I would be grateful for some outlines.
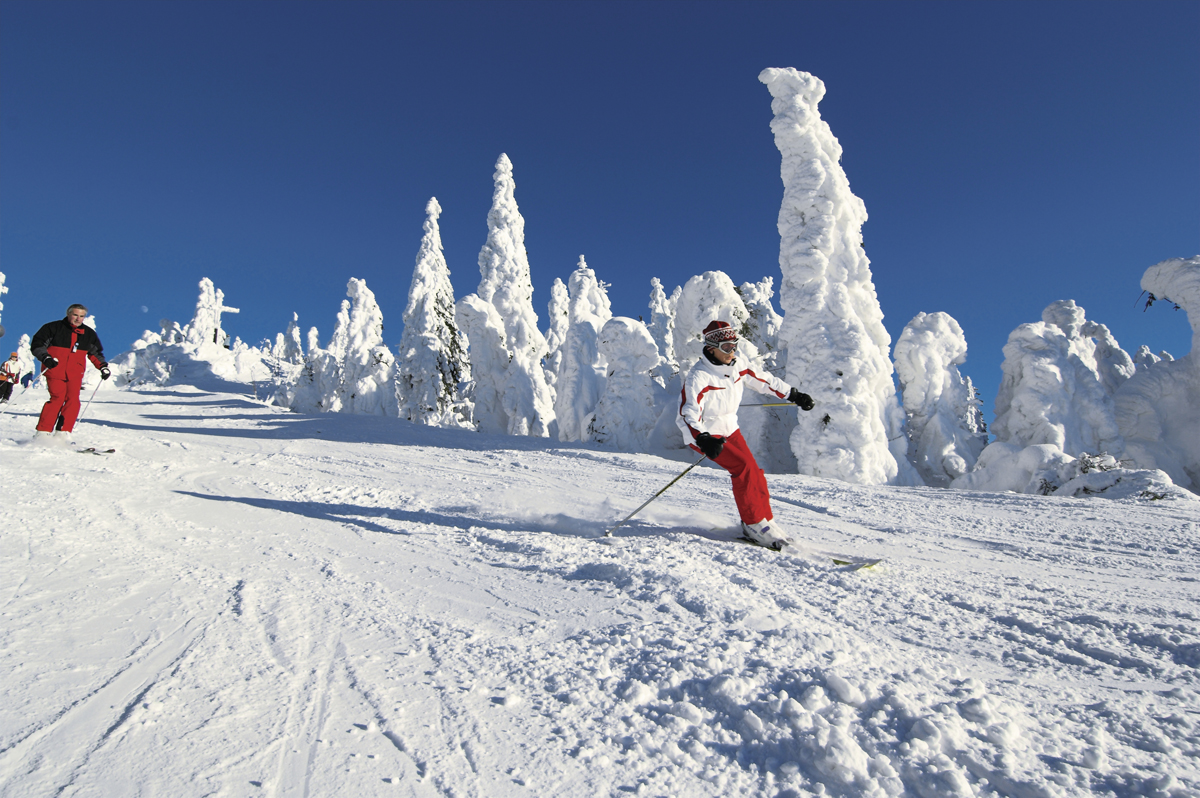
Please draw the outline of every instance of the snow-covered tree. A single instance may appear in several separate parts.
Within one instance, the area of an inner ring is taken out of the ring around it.
[[[426,219],[414,269],[404,316],[404,329],[399,346],[396,381],[400,418],[432,426],[465,427],[473,428],[471,406],[462,395],[460,385],[471,379],[467,339],[456,322],[453,289],[440,235],[438,220],[442,209],[435,198],[431,198],[426,207]]]
[[[1126,443],[1126,455],[1141,467],[1164,470],[1175,483],[1200,494],[1200,342],[1200,256],[1188,259],[1171,259],[1150,267],[1142,277],[1141,287],[1159,300],[1172,302],[1185,310],[1193,332],[1191,352],[1177,360],[1161,359],[1138,369],[1134,375],[1120,386],[1115,397],[1115,411],[1118,428]]]
[[[551,298],[548,305],[549,329],[546,336],[547,344],[547,354],[545,358],[545,372],[548,383],[556,387],[562,360],[562,345],[566,338],[567,329],[569,325],[569,296],[567,287],[560,278],[555,278],[551,288]]]
[[[1106,387],[1106,376],[1111,379],[1113,361],[1127,361],[1132,372],[1132,360],[1115,357],[1112,350],[1119,348],[1103,326],[1088,322],[1082,309],[1071,300],[1054,302],[1046,308],[1041,322],[1020,325],[1010,335],[1004,350],[1005,358],[1001,366],[1003,376],[996,402],[996,419],[991,428],[997,440],[1024,447],[1041,444],[1053,445],[1074,458],[1084,453],[1121,455],[1125,447],[1115,420],[1113,400]],[[1097,342],[1091,337],[1101,329],[1106,337],[1103,341],[1104,362],[1097,362]]]
[[[840,163],[841,147],[817,110],[826,88],[817,77],[792,69],[765,69],[758,78],[771,90],[774,117],[771,127],[782,157],[781,174],[785,192],[778,218],[782,278],[780,298],[785,317],[778,337],[787,357],[786,380],[814,398],[816,409],[798,415],[799,423],[791,434],[791,445],[801,472],[861,484],[904,483],[917,477],[906,461],[902,431],[903,414],[896,399],[889,356],[890,342],[863,247],[861,229],[867,218],[864,202],[852,193]],[[899,459],[889,446],[889,438],[897,440]]]
[[[604,388],[606,363],[599,352],[598,339],[601,328],[612,316],[606,285],[598,280],[581,255],[576,269],[569,278],[568,327],[562,350],[563,357],[556,385],[555,415],[558,422],[558,440],[563,441],[588,440],[589,427]]]
[[[342,367],[343,377],[343,412],[356,414],[397,416],[397,408],[394,376],[395,358],[383,341],[383,314],[373,293],[362,279],[351,278],[346,286],[350,304],[347,332],[347,345]]]
[[[456,303],[456,320],[459,328],[470,342],[472,377],[465,397],[473,403],[474,420],[480,433],[510,434],[509,414],[505,407],[505,399],[508,388],[508,372],[511,357],[507,346],[504,325],[493,305],[470,293]]]
[[[532,303],[533,288],[524,240],[524,221],[516,202],[512,163],[504,153],[497,161],[494,182],[493,203],[488,215],[488,237],[478,257],[481,276],[477,297],[493,305],[504,326],[509,359],[506,371],[508,391],[504,403],[509,410],[508,431],[512,434],[547,437],[554,419],[554,394],[546,380],[541,360],[547,353],[546,342],[537,325],[537,316]],[[475,371],[481,367],[472,354]]]
[[[272,353],[278,362],[287,364],[300,365],[304,363],[304,351],[298,321],[298,314],[293,313],[293,318],[289,323],[285,332],[277,334],[276,341]]]
[[[222,315],[226,313],[240,313],[239,309],[225,306],[223,290],[215,289],[213,282],[208,278],[204,278],[199,283],[200,293],[193,319],[183,330],[187,345],[194,351],[199,352],[211,346],[225,348],[229,337],[222,328]]]
[[[161,332],[159,342],[169,345],[176,344],[183,344],[185,340],[183,328],[179,323],[163,317],[160,321]]]
[[[320,348],[317,327],[310,328],[305,364],[295,385],[288,390],[281,402],[296,411],[309,413],[324,412],[341,412],[344,402],[344,383],[343,366],[347,349],[349,345],[350,302],[343,299],[334,332],[328,348]]]
[[[5,285],[6,277],[4,273],[0,271],[0,312],[2,312],[4,305],[2,299],[3,295],[9,292],[9,288]],[[4,329],[2,325],[0,325],[0,337],[2,337],[4,333]]]
[[[784,319],[775,310],[771,301],[774,295],[773,278],[769,276],[757,283],[746,282],[737,288],[749,314],[746,326],[746,337],[755,344],[769,370],[779,369],[781,373],[786,366],[780,357],[778,335]]]
[[[22,334],[19,339],[17,350],[19,367],[23,380],[25,375],[30,374],[34,371],[35,361],[31,351],[31,337],[27,334]]]
[[[599,356],[607,363],[607,377],[602,394],[596,406],[590,429],[590,439],[605,446],[628,452],[645,451],[666,397],[665,389],[650,377],[662,360],[658,348],[644,323],[627,317],[612,317],[600,329],[598,337]]]
[[[682,288],[677,286],[670,297],[667,296],[659,278],[655,277],[651,279],[651,292],[649,306],[651,320],[648,328],[664,361],[671,366],[674,371],[678,371],[674,348],[675,314]]]
[[[987,442],[987,433],[980,429],[979,402],[969,381],[964,379],[957,367],[966,361],[967,343],[960,324],[947,313],[919,313],[906,325],[895,346],[895,365],[902,388],[909,440],[909,456],[926,484],[943,487],[972,468]]]

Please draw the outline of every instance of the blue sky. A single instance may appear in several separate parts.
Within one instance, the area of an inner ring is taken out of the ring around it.
[[[1142,343],[1183,356],[1191,347],[1186,317],[1160,304],[1142,313],[1139,280],[1145,268],[1162,259],[1200,254],[1200,2],[477,3],[71,2],[0,3],[0,271],[7,273],[3,348],[79,301],[91,307],[110,356],[165,318],[190,320],[200,278],[210,276],[242,314],[227,318],[226,329],[253,344],[284,329],[294,310],[327,341],[349,277],[364,277],[381,302],[389,344],[397,342],[427,199],[438,197],[446,253],[458,297],[475,290],[496,158],[504,151],[512,158],[541,324],[553,279],[570,275],[581,252],[610,289],[615,314],[644,315],[653,275],[670,288],[705,270],[722,269],[737,282],[779,276],[776,219],[782,193],[767,90],[756,77],[767,66],[794,67],[820,76],[828,90],[820,110],[844,148],[843,166],[870,215],[863,237],[892,341],[917,312],[946,311],[963,325],[970,349],[964,370],[981,388],[990,422],[1006,335],[1056,299],[1075,299],[1132,353]]]

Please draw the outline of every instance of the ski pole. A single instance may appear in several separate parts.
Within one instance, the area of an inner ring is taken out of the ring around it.
[[[778,407],[795,406],[794,403],[788,402],[780,402],[776,403],[756,403],[739,405],[739,407]]]
[[[636,509],[621,521],[605,532],[604,537],[611,537],[613,532],[631,519],[639,512],[661,495],[669,488],[705,459],[707,456],[702,454],[700,458],[689,466],[682,472],[656,493],[648,500]]]
[[[77,417],[76,421],[81,420],[86,412],[99,387],[100,387],[100,383],[97,383],[96,387],[93,391],[93,393]]]

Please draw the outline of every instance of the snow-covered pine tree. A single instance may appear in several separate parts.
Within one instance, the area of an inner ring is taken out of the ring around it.
[[[566,286],[561,279],[556,277],[551,288],[551,298],[548,305],[549,328],[546,335],[547,347],[547,355],[545,359],[545,372],[548,383],[556,388],[562,360],[562,345],[566,338],[567,329],[569,325],[569,294]]]
[[[455,305],[457,326],[469,342],[471,356],[472,376],[464,396],[473,406],[475,423],[479,432],[495,434],[510,434],[509,415],[505,407],[510,359],[503,322],[492,304],[483,300],[473,293],[459,300]]]
[[[598,337],[599,356],[607,363],[607,377],[590,426],[590,439],[604,446],[627,452],[645,451],[665,400],[665,389],[651,377],[662,361],[658,348],[646,326],[640,321],[624,317],[612,317],[600,329]]]
[[[746,282],[737,288],[749,314],[746,326],[746,337],[755,344],[768,370],[783,372],[786,365],[783,353],[779,351],[778,336],[783,320],[773,307],[771,300],[774,295],[773,277],[767,276],[757,283]]]
[[[563,355],[556,387],[555,415],[558,422],[558,439],[565,442],[587,440],[590,424],[604,388],[606,363],[599,353],[598,338],[600,330],[612,316],[606,285],[597,279],[593,270],[587,266],[584,256],[580,255],[576,269],[569,278],[568,328],[562,348]]]
[[[341,412],[344,402],[343,364],[349,344],[350,310],[350,300],[343,300],[337,319],[337,324],[328,348],[322,349],[319,344],[319,334],[316,326],[309,329],[305,364],[294,387],[287,392],[287,404],[292,410],[309,413],[322,412]]]
[[[475,428],[471,421],[473,410],[461,394],[461,384],[471,379],[467,338],[459,329],[456,319],[453,289],[440,235],[439,220],[441,208],[435,197],[427,203],[422,237],[417,255],[404,316],[404,328],[398,349],[396,388],[400,418],[431,426]]]
[[[342,364],[343,384],[343,405],[341,412],[356,414],[397,416],[397,408],[394,375],[395,359],[389,348],[383,343],[383,314],[373,293],[362,279],[351,278],[347,285],[347,295],[350,301],[346,351]]]
[[[493,305],[503,323],[510,360],[507,367],[507,392],[503,405],[509,409],[508,434],[547,437],[554,419],[554,394],[545,377],[542,361],[547,352],[546,342],[537,325],[537,316],[532,303],[533,288],[524,240],[524,220],[516,204],[512,164],[506,154],[501,154],[495,169],[493,203],[488,215],[488,236],[478,258],[481,276],[477,297]],[[475,369],[480,367],[471,354]]]
[[[867,218],[864,202],[852,193],[840,163],[841,147],[816,108],[825,93],[824,83],[812,75],[792,69],[765,69],[758,78],[771,90],[774,118],[770,126],[782,156],[781,175],[785,191],[778,218],[782,280],[779,293],[785,318],[778,338],[787,355],[786,380],[814,398],[816,409],[798,415],[798,423],[790,437],[800,472],[861,484],[910,483],[919,479],[907,462],[902,411],[896,399],[889,356],[890,343],[862,243],[861,227]],[[897,452],[889,448],[889,437],[896,441]]]
[[[285,332],[278,334],[274,355],[281,363],[297,365],[304,364],[304,351],[298,321],[298,314],[293,312],[293,318],[289,323]]]
[[[901,383],[909,440],[909,457],[926,484],[946,488],[952,480],[968,472],[975,464],[987,441],[987,433],[979,429],[978,400],[969,381],[964,379],[957,367],[966,361],[967,345],[961,326],[948,313],[920,313],[906,325],[895,346],[895,366]]]
[[[651,320],[648,329],[657,346],[664,363],[669,365],[672,375],[678,371],[674,348],[674,334],[676,309],[682,290],[678,285],[668,299],[660,279],[654,276],[651,280],[651,292],[649,306]],[[661,375],[666,380],[670,375]]]
[[[25,383],[26,375],[32,374],[34,370],[35,360],[31,351],[31,336],[27,334],[22,334],[19,340],[17,349],[19,366],[22,377],[21,380],[23,385]]]
[[[546,307],[546,312],[550,318],[550,328],[546,332],[546,356],[545,360],[546,382],[554,389],[558,383],[558,372],[563,368],[563,343],[566,339],[566,330],[570,322],[569,295],[566,291],[566,285],[559,277],[554,277],[554,283],[550,288],[550,303]]]

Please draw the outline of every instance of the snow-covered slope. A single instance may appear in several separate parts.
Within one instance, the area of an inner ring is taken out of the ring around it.
[[[605,545],[595,538],[683,469],[683,462],[539,439],[432,429],[379,417],[290,414],[241,395],[181,386],[126,391],[104,384],[75,435],[76,446],[116,446],[113,455],[97,456],[29,442],[41,395],[27,390],[0,419],[4,517],[0,554],[0,795],[191,795],[584,796],[615,795],[1196,795],[1200,788],[1200,503],[1187,498],[1109,500],[854,485],[798,475],[770,475],[776,514],[816,550],[885,556],[878,568],[854,572],[801,552],[778,554],[731,540],[736,514],[724,471],[698,467]]]

